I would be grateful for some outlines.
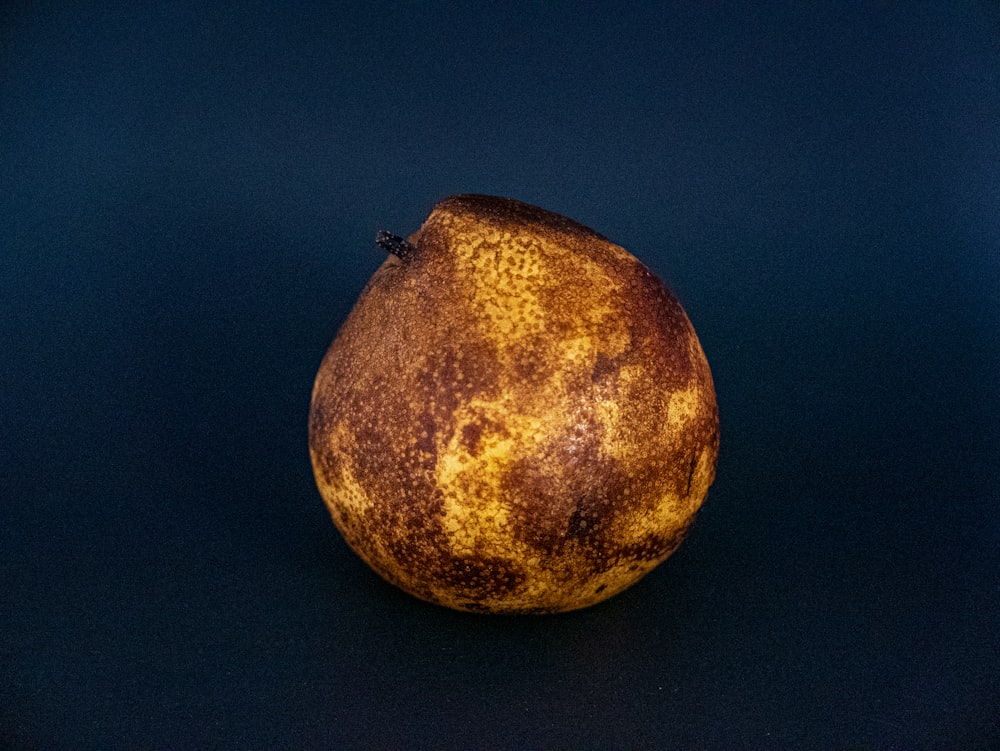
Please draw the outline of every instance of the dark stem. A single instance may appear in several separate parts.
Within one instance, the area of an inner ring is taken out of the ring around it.
[[[385,230],[380,230],[376,235],[375,243],[386,251],[396,256],[405,262],[411,258],[414,252],[414,247],[403,238],[393,234]]]

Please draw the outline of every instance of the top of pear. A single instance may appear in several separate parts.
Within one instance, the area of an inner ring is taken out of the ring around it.
[[[468,218],[498,227],[506,226],[531,227],[540,234],[551,234],[556,233],[574,236],[583,236],[608,242],[607,238],[590,228],[563,216],[514,199],[478,194],[461,194],[448,197],[436,204],[430,216],[429,221],[436,215],[463,215]]]

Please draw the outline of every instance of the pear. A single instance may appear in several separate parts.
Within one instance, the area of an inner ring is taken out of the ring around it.
[[[712,377],[699,340],[681,305],[660,281],[629,252],[572,220],[508,198],[459,194],[437,204],[421,228],[406,240],[382,231],[376,241],[390,253],[371,278],[323,360],[313,387],[309,424],[310,454],[319,490],[347,544],[383,578],[421,599],[464,611],[499,613],[547,613],[587,607],[618,593],[652,570],[678,547],[714,479],[718,447],[718,413]]]

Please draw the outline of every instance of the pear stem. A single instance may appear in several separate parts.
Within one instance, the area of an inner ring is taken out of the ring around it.
[[[415,248],[403,238],[393,234],[385,230],[381,230],[377,233],[375,241],[377,245],[386,251],[396,256],[404,262],[409,260],[413,255]]]

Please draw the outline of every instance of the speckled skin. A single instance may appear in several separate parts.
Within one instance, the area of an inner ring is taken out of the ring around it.
[[[410,242],[413,252],[405,261],[393,255],[375,272],[323,361],[314,386],[309,427],[310,448],[317,484],[336,524],[351,547],[384,578],[420,598],[457,609],[481,612],[557,612],[589,606],[622,591],[675,551],[713,481],[718,447],[718,414],[710,370],[694,330],[677,300],[634,256],[592,231],[560,216],[508,199],[468,195],[442,200]]]

